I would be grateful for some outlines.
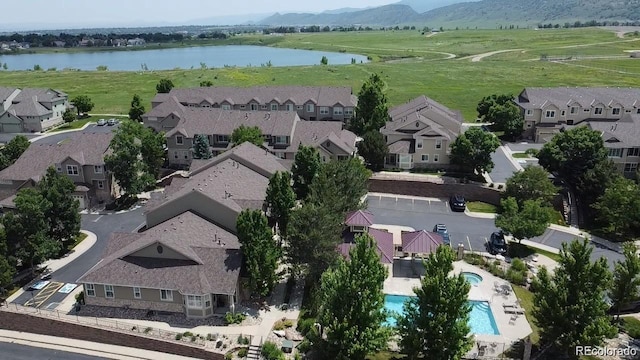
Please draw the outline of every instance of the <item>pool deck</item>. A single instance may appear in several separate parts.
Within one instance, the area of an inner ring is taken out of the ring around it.
[[[476,344],[469,355],[478,354],[477,345],[485,346],[487,352],[486,356],[495,356],[502,352],[503,347],[508,347],[511,343],[519,340],[531,334],[532,330],[524,314],[514,315],[505,312],[505,305],[517,305],[517,299],[510,284],[506,280],[496,277],[480,268],[458,260],[454,265],[453,274],[464,272],[470,272],[480,275],[483,279],[481,283],[471,287],[469,294],[469,300],[482,301],[488,302],[497,325],[500,335],[474,334]],[[407,259],[396,259],[393,266],[393,272],[384,283],[384,294],[414,296],[413,288],[420,286],[420,278],[422,271],[420,262]],[[505,287],[510,290],[508,294],[494,290],[497,284],[499,289]]]

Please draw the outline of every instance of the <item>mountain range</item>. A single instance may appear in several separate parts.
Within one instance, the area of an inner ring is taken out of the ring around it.
[[[489,27],[494,28],[500,25],[536,25],[542,23],[562,24],[566,22],[597,20],[595,21],[640,21],[640,1],[636,0],[485,0],[469,2],[461,2],[457,0],[437,0],[433,1],[415,0],[403,0],[398,3],[360,10],[350,9],[346,11],[331,11],[318,14],[300,13],[275,14],[259,21],[258,24],[272,26],[293,26],[316,25],[344,26],[357,25],[383,26],[414,25],[435,27],[444,26]]]

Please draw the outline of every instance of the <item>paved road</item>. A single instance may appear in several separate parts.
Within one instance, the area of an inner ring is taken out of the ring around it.
[[[99,360],[103,359],[105,360],[108,358],[97,357],[86,355],[67,352],[45,348],[33,347],[11,343],[0,342],[0,357],[4,360],[82,360]]]
[[[383,224],[409,226],[417,230],[424,229],[431,231],[434,225],[440,223],[447,225],[452,244],[455,245],[460,243],[464,244],[466,249],[470,247],[477,251],[484,251],[486,241],[492,232],[497,231],[493,219],[474,218],[461,213],[451,211],[446,200],[438,201],[416,200],[397,198],[391,196],[374,196],[368,198],[368,210],[373,213],[375,223]],[[560,248],[562,243],[569,242],[576,238],[574,234],[549,229],[541,236],[530,240],[556,248]],[[602,256],[606,257],[611,265],[616,260],[624,258],[621,254],[601,247],[596,247],[593,252],[592,259],[596,259]]]
[[[506,183],[507,178],[511,177],[514,172],[518,170],[510,160],[502,147],[499,147],[492,155],[491,157],[494,164],[494,168],[490,174],[491,180],[495,183]]]
[[[66,266],[53,273],[51,279],[52,283],[73,283],[96,264],[101,258],[103,252],[106,247],[107,241],[112,232],[132,232],[141,226],[144,222],[143,207],[129,212],[119,214],[99,215],[82,215],[82,219],[81,228],[92,232],[96,234],[97,238],[95,245],[82,255]],[[38,307],[52,309],[56,306],[51,304],[60,302],[68,295],[59,292],[55,292],[49,297],[45,299],[36,299],[36,303],[41,305]],[[38,298],[39,291],[27,291],[13,301],[18,304],[24,304],[31,300],[32,296]],[[45,291],[51,289],[45,288]]]
[[[12,140],[15,136],[19,135],[23,135],[29,139],[39,136],[38,134],[26,133],[19,134],[17,133],[1,133],[0,136],[0,144],[5,144]]]
[[[38,140],[33,143],[40,144],[56,144],[68,138],[78,132],[68,132],[66,133],[62,133],[48,136],[44,138]],[[118,125],[112,126],[98,126],[93,124],[84,129],[79,132],[86,133],[108,133],[115,130]]]

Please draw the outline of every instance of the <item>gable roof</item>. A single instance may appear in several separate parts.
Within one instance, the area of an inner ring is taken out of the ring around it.
[[[50,103],[54,101],[63,99],[68,96],[63,92],[47,88],[23,88],[20,92],[13,100],[14,103],[17,103],[29,100],[35,98],[37,102],[44,103]]]
[[[402,252],[421,254],[429,254],[436,251],[438,246],[443,245],[443,240],[442,236],[436,233],[425,231],[427,230],[418,230],[420,231],[408,232],[403,232],[401,236],[402,240]]]
[[[172,114],[172,113],[176,115],[181,118],[183,115],[185,108],[174,96],[169,96],[169,94],[163,93],[164,94],[159,94],[155,97],[162,96],[162,102],[158,105],[154,107],[148,112],[143,115],[145,118],[152,117],[160,118],[164,118]]]
[[[141,233],[134,234],[118,233],[112,234],[104,254],[102,260],[80,278],[78,282],[86,283],[109,284],[121,286],[134,286],[147,288],[177,290],[182,294],[235,294],[241,263],[240,244],[234,235],[191,212],[186,212]],[[166,246],[186,256],[189,260],[131,256],[138,250],[157,245]]]
[[[336,121],[304,121],[302,120],[295,123],[294,135],[291,141],[291,147],[287,150],[291,152],[296,152],[300,145],[315,147],[321,145],[324,141],[329,140],[335,144],[339,148],[350,155],[356,151],[356,135],[349,131],[342,129],[343,123]]]
[[[552,104],[559,108],[566,108],[575,103],[579,103],[584,107],[599,104],[605,104],[608,106],[618,103],[626,108],[631,108],[640,106],[640,88],[634,88],[594,87],[568,87],[546,88],[529,87],[524,89],[514,101],[521,107],[525,109],[538,109],[550,104]]]
[[[590,121],[586,124],[593,130],[601,132],[603,140],[607,148],[617,148],[640,147],[640,116],[635,114],[624,114],[621,119],[615,122],[607,121]]]
[[[53,113],[52,111],[43,106],[40,102],[37,101],[37,97],[34,97],[23,100],[16,104],[11,105],[7,111],[11,112],[14,115],[19,117],[30,116],[42,116]]]
[[[363,210],[357,210],[346,215],[345,225],[350,226],[363,226],[370,227],[373,223],[373,214],[367,211]]]
[[[381,262],[385,264],[392,264],[393,262],[394,253],[393,234],[383,230],[375,229],[369,229],[368,233],[373,237],[376,243],[376,251],[380,257]],[[354,239],[350,239],[348,242],[344,242],[338,245],[338,250],[345,258],[349,259],[349,251],[356,246]]]
[[[460,112],[456,110],[452,110],[434,100],[423,95],[412,100],[407,103],[393,108],[389,110],[390,119],[380,131],[386,134],[393,133],[413,122],[420,122],[432,128],[450,140],[454,139],[460,134],[462,124],[464,121]]]
[[[0,87],[0,103],[4,102],[5,101],[18,89],[13,87]],[[2,110],[1,107],[0,110]]]
[[[31,144],[15,163],[0,172],[0,179],[5,180],[21,180],[25,181],[31,179],[39,181],[40,177],[44,175],[49,167],[61,163],[68,158],[72,158],[81,165],[104,165],[104,156],[108,150],[110,142],[113,137],[114,133],[86,133],[81,132],[71,135],[66,142],[58,144]]]

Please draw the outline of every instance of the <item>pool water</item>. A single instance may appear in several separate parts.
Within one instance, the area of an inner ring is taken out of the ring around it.
[[[469,319],[469,324],[472,334],[481,334],[498,335],[500,334],[492,312],[489,306],[489,303],[484,301],[468,301],[471,306],[471,311]],[[385,295],[385,309],[394,314],[402,314],[403,310],[404,302],[410,298],[409,296],[391,295]],[[392,326],[392,327],[396,325],[396,320],[392,315],[385,321],[385,325]]]
[[[470,284],[470,285],[475,286],[479,285],[482,281],[482,277],[479,275],[474,273],[468,272],[462,272],[462,273],[464,277]]]

